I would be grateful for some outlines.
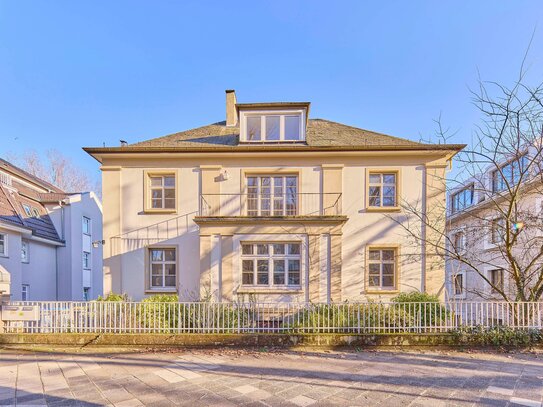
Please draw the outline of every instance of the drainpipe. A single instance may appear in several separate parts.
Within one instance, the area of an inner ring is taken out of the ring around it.
[[[55,269],[56,277],[56,299],[58,302],[59,298],[59,247],[61,246],[57,246],[55,252],[56,256],[56,271]],[[64,210],[63,201],[59,201],[61,222],[60,235],[61,233],[61,240],[65,241],[65,215]]]

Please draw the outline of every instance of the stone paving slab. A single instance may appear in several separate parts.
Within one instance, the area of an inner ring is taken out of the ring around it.
[[[122,407],[151,406],[262,406],[318,407],[323,406],[474,406],[478,405],[543,407],[543,354],[509,354],[443,352],[305,352],[284,351],[262,352],[243,350],[197,350],[123,353],[114,354],[66,353],[36,353],[12,350],[0,350],[0,405],[71,406],[117,406]]]

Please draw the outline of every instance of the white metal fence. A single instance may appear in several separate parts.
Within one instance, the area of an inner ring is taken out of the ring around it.
[[[508,303],[504,302],[396,303],[353,303],[331,304],[296,303],[214,303],[210,302],[170,303],[128,302],[12,302],[8,305],[31,305],[39,307],[39,321],[5,321],[3,331],[7,333],[17,332],[32,333],[265,333],[425,333],[446,332],[463,327],[478,326],[486,327],[503,326],[522,329],[543,329],[543,302],[526,302]]]

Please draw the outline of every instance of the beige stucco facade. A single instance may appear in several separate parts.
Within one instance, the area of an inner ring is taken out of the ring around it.
[[[259,301],[294,301],[333,302],[373,299],[389,299],[400,292],[425,291],[443,296],[445,279],[445,265],[438,254],[425,252],[426,248],[415,245],[399,222],[404,222],[406,215],[401,209],[377,210],[368,207],[368,175],[370,171],[393,171],[398,174],[399,203],[405,201],[423,211],[437,207],[433,202],[445,200],[443,178],[453,151],[383,151],[301,152],[276,152],[202,153],[192,152],[148,153],[120,153],[100,155],[103,178],[104,285],[104,292],[126,293],[135,301],[157,292],[177,292],[183,300],[211,299],[226,301],[255,297]],[[246,242],[301,242],[301,283],[295,288],[244,287],[241,281],[240,244]],[[298,216],[263,217],[243,215],[241,198],[246,191],[246,176],[255,174],[289,174],[297,176],[300,212]],[[150,247],[175,247],[177,251],[177,286],[172,290],[149,289],[147,252]],[[375,290],[368,287],[367,254],[369,247],[392,247],[398,251],[394,290]],[[146,173],[170,173],[176,177],[176,209],[162,213],[146,211]]]

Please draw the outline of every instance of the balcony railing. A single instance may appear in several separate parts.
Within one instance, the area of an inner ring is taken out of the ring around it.
[[[308,216],[336,216],[342,214],[341,205],[341,193],[294,193],[272,194],[252,193],[250,194],[204,194],[200,195],[200,216],[238,216],[263,217]]]

